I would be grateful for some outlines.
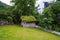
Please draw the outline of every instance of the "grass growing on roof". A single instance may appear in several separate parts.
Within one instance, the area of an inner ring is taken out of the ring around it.
[[[22,21],[25,22],[31,22],[36,21],[35,17],[33,16],[21,16]]]

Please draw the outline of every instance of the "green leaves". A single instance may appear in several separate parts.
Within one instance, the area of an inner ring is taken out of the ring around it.
[[[35,10],[35,0],[12,0],[15,4],[15,8],[13,8],[18,10],[17,13],[20,13],[22,15],[33,15]],[[19,12],[19,10],[20,10],[20,11]]]
[[[21,18],[19,17],[24,16],[34,15],[35,13],[35,0],[13,0],[11,1],[15,4],[13,9],[12,12],[13,16],[14,14],[13,19],[16,23],[20,22],[21,21]],[[20,20],[20,21],[19,21],[19,20]]]

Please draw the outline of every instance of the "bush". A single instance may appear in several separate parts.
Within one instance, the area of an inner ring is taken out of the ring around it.
[[[7,20],[10,22],[12,22],[13,18],[11,16],[7,16]]]

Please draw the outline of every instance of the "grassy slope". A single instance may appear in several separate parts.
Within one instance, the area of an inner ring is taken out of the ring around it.
[[[0,26],[0,40],[60,40],[60,36],[55,35],[47,32],[44,32],[44,31],[32,28],[23,28],[19,26],[15,25],[8,25],[10,26],[7,25],[5,26]]]

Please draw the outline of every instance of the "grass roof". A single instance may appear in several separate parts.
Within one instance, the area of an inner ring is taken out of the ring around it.
[[[36,18],[33,16],[21,16],[21,20],[24,22],[31,22],[36,21]]]

